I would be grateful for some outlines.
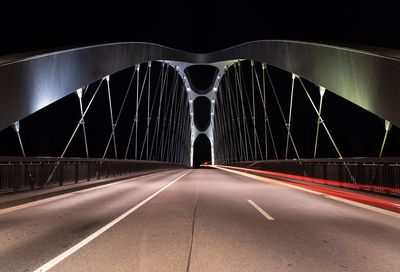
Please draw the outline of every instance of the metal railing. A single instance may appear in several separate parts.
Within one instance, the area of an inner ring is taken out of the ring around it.
[[[171,163],[156,161],[116,160],[110,159],[94,159],[64,158],[16,157],[0,157],[0,192],[14,192],[24,190],[32,190],[46,187],[61,186],[68,183],[77,183],[81,181],[85,181],[122,175],[128,175],[134,173],[148,170],[169,169],[186,168],[186,166],[179,165]]]
[[[281,173],[290,174],[318,179],[314,182],[342,187],[358,189],[400,195],[400,158],[396,157],[390,158],[359,158],[337,159],[311,159],[289,160],[280,160],[258,161],[230,163],[226,165],[243,167]],[[328,181],[338,181],[334,183]]]

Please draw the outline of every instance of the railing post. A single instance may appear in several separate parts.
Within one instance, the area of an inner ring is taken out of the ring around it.
[[[47,176],[46,175],[45,171],[46,169],[44,165],[46,165],[42,162],[40,162],[39,179],[39,188],[43,188],[43,184],[46,179]]]
[[[33,190],[34,190],[34,182],[33,177],[30,176],[30,172],[28,168],[28,166],[29,165],[25,164],[25,171],[24,171],[29,184],[30,189]]]
[[[349,174],[347,170],[349,166],[347,165],[345,164],[347,163],[342,163],[341,166],[342,166],[340,170],[341,171],[336,171],[339,172],[339,177],[337,178],[338,180],[344,182],[342,181],[346,181],[348,180],[346,176],[349,176]],[[342,183],[340,187],[343,187]],[[349,178],[350,180],[352,179],[350,178]]]
[[[79,162],[75,162],[74,164],[75,174],[75,183],[78,183],[79,173]]]
[[[101,173],[101,168],[102,162],[100,161],[101,162],[97,162],[97,179],[100,179]]]
[[[22,168],[22,164],[20,162],[18,166],[19,167],[15,167],[16,178],[14,180],[13,187],[13,191],[16,192],[18,191],[19,187],[19,182],[21,179],[21,174],[20,174],[22,169],[20,168]]]
[[[59,186],[62,186],[64,182],[64,163],[60,163],[59,172],[58,179],[59,177]]]
[[[91,180],[90,179],[90,163],[89,162],[85,165],[87,165],[87,181]]]

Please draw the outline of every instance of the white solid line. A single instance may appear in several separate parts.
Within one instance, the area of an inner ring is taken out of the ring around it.
[[[265,217],[269,220],[273,220],[275,219],[271,216],[256,204],[251,200],[248,199],[247,201],[259,212]]]
[[[31,207],[42,204],[46,203],[60,199],[66,198],[66,197],[70,196],[70,193],[66,194],[65,194],[48,198],[28,203],[6,208],[0,210],[0,215],[8,213]]]
[[[387,210],[373,206],[372,206],[365,204],[342,198],[330,195],[325,195],[326,198],[334,200],[362,208],[379,213],[397,218],[398,219],[400,219],[400,214],[389,210]]]
[[[0,215],[16,211],[46,203],[76,195],[77,194],[83,193],[100,189],[119,184],[138,179],[155,175],[160,173],[155,173],[153,174],[145,175],[128,179],[107,184],[91,188],[85,189],[80,190],[64,194],[43,199],[27,203],[2,209],[0,209]]]
[[[34,271],[35,272],[40,272],[47,271],[68,257],[93,240],[122,220],[130,214],[138,209],[153,198],[173,184],[190,172],[190,170],[182,175],[175,179],[141,202],[130,209],[126,212],[121,215],[86,238],[69,249],[51,260]]]
[[[222,168],[224,167],[212,166],[215,168],[229,172],[237,174],[268,183],[277,184],[288,187],[307,192],[312,194],[317,195],[341,202],[345,203],[362,208],[382,214],[390,216],[395,218],[400,219],[400,214],[392,211],[361,203],[341,198],[334,196],[321,193],[317,192],[307,189],[288,184],[268,178],[242,172],[234,170],[228,169]]]
[[[212,166],[215,168],[225,171],[244,176],[254,179],[264,182],[274,184],[278,184],[287,187],[293,188],[297,190],[304,191],[312,194],[319,195],[323,195],[322,193],[303,188],[283,182],[269,178],[256,175],[243,172],[235,170],[227,169],[222,167],[216,166]]]

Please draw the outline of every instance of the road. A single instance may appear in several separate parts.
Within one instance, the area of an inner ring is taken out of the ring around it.
[[[0,271],[34,271],[41,267],[54,271],[219,271],[400,271],[400,219],[307,192],[275,184],[269,184],[243,176],[216,169],[167,171],[68,194],[42,204],[0,214]]]

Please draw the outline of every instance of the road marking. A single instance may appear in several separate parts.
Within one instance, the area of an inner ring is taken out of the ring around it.
[[[261,181],[267,183],[276,184],[288,187],[307,192],[312,194],[319,195],[323,195],[322,193],[303,188],[293,185],[278,181],[270,178],[258,176],[253,174],[246,173],[239,171],[228,169],[222,167],[216,166],[212,166],[215,168],[225,171],[244,176]]]
[[[259,212],[265,217],[269,220],[273,220],[275,219],[271,216],[260,207],[251,200],[248,199],[247,201]]]
[[[341,202],[355,206],[369,210],[379,213],[391,216],[400,219],[400,214],[387,210],[365,204],[342,198],[330,195],[324,195],[324,197]]]
[[[34,271],[35,272],[40,272],[47,271],[68,257],[99,236],[106,231],[142,206],[160,193],[192,171],[190,170],[172,181],[147,198],[124,213],[86,238],[69,249],[51,260]]]
[[[304,191],[312,194],[321,196],[330,199],[345,203],[372,211],[399,219],[400,219],[400,214],[395,212],[376,207],[361,203],[330,195],[324,193],[316,192],[311,190],[288,184],[268,178],[255,175],[246,173],[217,166],[212,166],[215,168],[236,174],[244,176],[261,181],[266,183],[275,184],[292,188],[298,190]]]
[[[145,175],[128,179],[107,184],[91,188],[85,189],[80,190],[64,194],[43,199],[27,203],[2,209],[0,209],[0,215],[28,208],[42,204],[43,204],[57,200],[73,196],[77,194],[83,193],[99,189],[105,188],[111,186],[138,179],[155,175],[160,173],[152,173],[154,174]]]

